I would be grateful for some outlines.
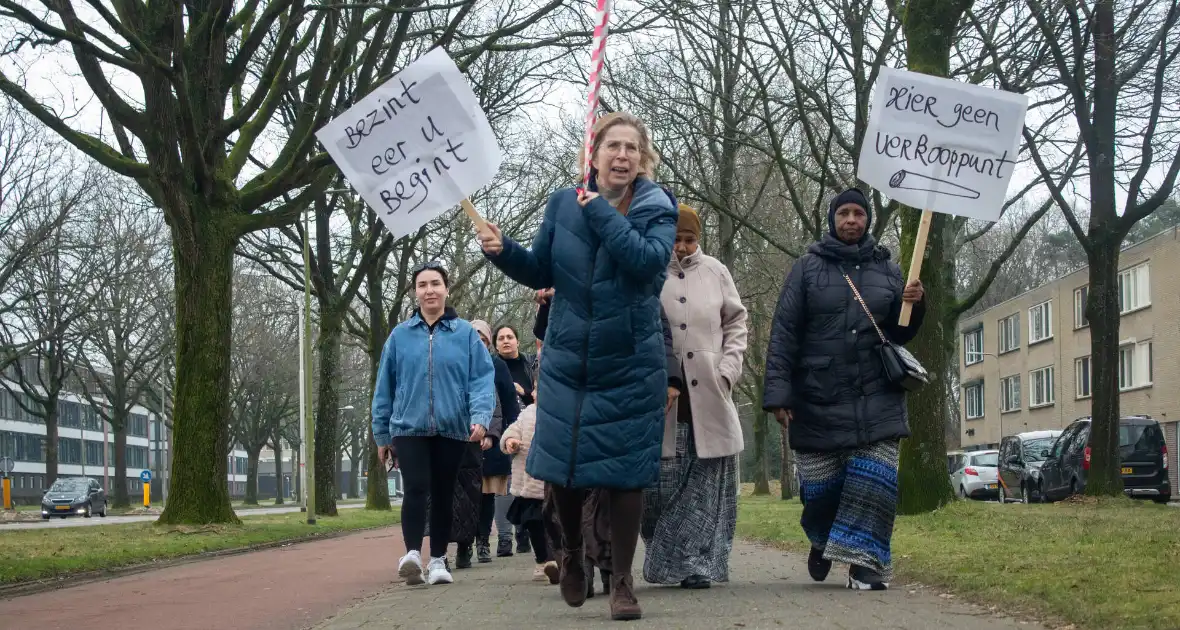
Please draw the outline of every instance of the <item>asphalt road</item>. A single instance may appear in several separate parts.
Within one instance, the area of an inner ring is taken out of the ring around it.
[[[154,521],[159,517],[152,515],[140,516],[117,516],[103,517],[95,516],[89,519],[81,517],[55,518],[30,522],[17,522],[0,525],[0,532],[21,529],[39,529],[77,527],[111,525]],[[300,508],[296,506],[284,507],[246,509],[237,511],[238,516],[283,514],[288,513],[299,512]],[[338,505],[338,509],[364,508],[364,503],[343,503]]]

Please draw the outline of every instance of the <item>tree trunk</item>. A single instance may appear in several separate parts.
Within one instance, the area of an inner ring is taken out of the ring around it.
[[[1093,7],[1094,77],[1092,137],[1088,150],[1091,213],[1088,230],[1091,247],[1087,254],[1090,283],[1087,312],[1090,321],[1092,381],[1091,463],[1084,493],[1094,496],[1120,496],[1123,492],[1119,448],[1120,394],[1118,385],[1120,320],[1118,297],[1118,267],[1122,243],[1128,228],[1119,229],[1116,192],[1118,186],[1115,172],[1118,90],[1117,81],[1115,22],[1113,2],[1096,2]]]
[[[317,515],[337,516],[337,471],[340,454],[338,435],[339,411],[338,383],[340,378],[340,350],[342,321],[338,312],[321,300],[320,321],[317,349],[319,361],[315,432],[315,511]]]
[[[359,436],[361,431],[359,426],[353,428],[350,433],[351,440],[349,454],[350,463],[349,484],[348,494],[350,499],[355,499],[359,498],[359,481],[360,443]]]
[[[117,428],[113,430],[114,438],[114,469],[112,483],[114,499],[112,506],[118,508],[130,508],[130,500],[127,483],[127,429],[126,420],[124,416],[124,422]]]
[[[259,457],[260,453],[257,451],[248,451],[247,476],[244,503],[248,505],[258,505],[258,477]]]
[[[274,505],[283,505],[285,488],[283,462],[283,452],[281,444],[281,438],[276,434],[274,437],[274,444],[275,462],[274,467],[276,483],[275,500]]]
[[[902,441],[898,476],[899,490],[898,513],[909,514],[932,511],[954,499],[946,469],[944,386],[940,382],[953,359],[957,341],[955,320],[950,308],[955,298],[955,269],[953,256],[948,256],[947,239],[953,217],[935,212],[930,228],[921,276],[925,289],[926,316],[922,331],[910,345],[911,350],[932,376],[933,382],[907,397],[911,438]],[[973,0],[908,0],[902,16],[909,70],[943,78],[948,77],[950,52],[956,31],[954,27]],[[921,212],[906,206],[902,211],[901,268],[906,271],[911,260]]]
[[[231,505],[226,482],[230,378],[230,356],[232,324],[232,265],[237,236],[224,225],[206,216],[199,219],[199,231],[171,218],[175,272],[176,312],[176,377],[173,412],[175,436],[170,498],[159,520],[161,524],[239,523]],[[205,211],[209,208],[189,208],[189,212]]]
[[[295,445],[293,451],[296,463],[292,472],[294,479],[294,499],[296,503],[302,505],[303,499],[302,476],[302,468],[305,464],[302,460],[301,446]]]
[[[790,459],[787,454],[790,452],[789,441],[789,432],[787,427],[781,427],[780,432],[780,446],[782,455],[780,457],[780,499],[785,500],[792,498],[793,471],[791,470]]]
[[[1119,330],[1120,318],[1118,292],[1119,237],[1091,236],[1094,247],[1088,257],[1089,269],[1089,286],[1087,312],[1090,324],[1092,385],[1091,434],[1091,463],[1085,487],[1085,494],[1095,496],[1120,496],[1123,492],[1123,483],[1120,470],[1119,433],[1120,404],[1119,379]],[[1064,375],[1055,375],[1055,384],[1064,381]]]
[[[59,458],[58,451],[58,408],[56,397],[52,396],[43,402],[44,418],[46,428],[45,449],[46,487],[51,487],[58,477]]]
[[[371,393],[374,386],[382,352],[387,335],[386,316],[384,312],[383,271],[386,261],[382,258],[371,265],[367,273],[367,283],[370,307],[369,318],[369,335],[367,352],[370,364],[369,384]],[[370,421],[365,431],[367,442],[367,467],[366,510],[391,510],[385,464],[379,460],[377,447],[372,434],[372,425]],[[377,220],[370,210],[370,226]]]

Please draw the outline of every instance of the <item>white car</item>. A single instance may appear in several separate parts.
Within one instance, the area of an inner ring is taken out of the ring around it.
[[[969,452],[959,452],[948,454],[951,469],[950,478],[952,486],[960,498],[997,498],[999,493],[998,469],[999,450],[982,450]]]

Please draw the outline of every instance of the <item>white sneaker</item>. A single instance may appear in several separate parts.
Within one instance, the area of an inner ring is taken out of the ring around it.
[[[398,573],[404,580],[407,585],[421,585],[424,581],[424,573],[421,560],[420,551],[409,551],[409,552],[401,558],[398,568]]]
[[[427,583],[431,585],[442,584],[449,584],[453,583],[453,578],[447,566],[445,556],[438,558],[432,558],[427,568]]]

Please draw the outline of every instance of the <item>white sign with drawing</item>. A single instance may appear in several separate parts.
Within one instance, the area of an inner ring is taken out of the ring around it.
[[[382,219],[395,239],[410,234],[492,181],[502,161],[501,149],[473,91],[452,59],[439,47],[423,56],[319,130],[316,135],[347,179]]]
[[[991,221],[999,219],[1018,154],[1028,99],[1022,95],[891,68],[882,68],[875,90],[870,118],[858,161],[858,178],[891,198],[916,208]]]

